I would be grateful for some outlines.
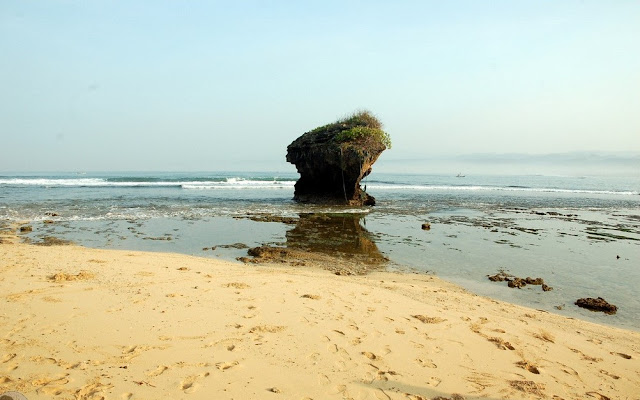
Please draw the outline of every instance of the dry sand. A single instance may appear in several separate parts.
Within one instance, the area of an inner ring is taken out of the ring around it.
[[[171,254],[88,249],[76,246],[45,247],[22,244],[6,235],[0,244],[0,392],[20,391],[30,399],[56,398],[67,399],[427,399],[640,399],[640,334],[550,314],[477,296],[432,276],[375,272],[367,276],[338,276],[319,269],[249,265]]]

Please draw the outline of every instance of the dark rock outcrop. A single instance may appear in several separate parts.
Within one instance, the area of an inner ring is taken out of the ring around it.
[[[601,297],[596,298],[584,298],[578,299],[575,303],[577,306],[588,309],[594,311],[601,311],[607,314],[616,314],[617,310],[617,306],[609,303]]]
[[[500,282],[507,281],[510,288],[522,288],[528,285],[541,285],[543,291],[550,291],[554,289],[543,282],[545,281],[541,278],[530,278],[532,277],[521,278],[508,274],[503,271],[501,271],[494,275],[488,276],[488,280],[495,282]]]
[[[513,288],[521,288],[527,285],[526,281],[525,280],[521,278],[516,277],[511,280],[508,281],[508,287]]]
[[[390,146],[389,136],[381,129],[381,123],[368,112],[361,112],[350,117],[315,129],[305,133],[288,146],[286,160],[295,165],[300,176],[295,186],[294,197],[295,201],[324,204],[367,205],[374,205],[376,200],[360,187],[361,180],[371,173],[373,165],[383,151]]]

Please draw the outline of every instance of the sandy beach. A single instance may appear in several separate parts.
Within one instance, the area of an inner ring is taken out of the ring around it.
[[[338,276],[322,269],[234,263],[175,254],[89,249],[77,246],[40,246],[23,244],[9,232],[0,242],[0,326],[0,393],[17,390],[31,399],[152,399],[156,398],[219,399],[640,399],[640,333],[599,325],[479,297],[431,275],[377,272],[364,276]]]

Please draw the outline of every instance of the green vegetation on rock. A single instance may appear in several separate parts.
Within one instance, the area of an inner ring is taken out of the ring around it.
[[[386,148],[391,149],[391,143],[389,135],[381,129],[378,129],[360,126],[357,126],[348,130],[340,132],[335,138],[340,142],[350,142],[362,138],[373,138],[383,144]]]
[[[382,128],[382,123],[372,114],[368,111],[361,111],[332,123],[314,129],[312,132],[317,133],[325,132],[334,135],[334,139],[339,143],[344,143],[362,140],[372,139],[382,144],[390,150],[391,144],[390,136]]]

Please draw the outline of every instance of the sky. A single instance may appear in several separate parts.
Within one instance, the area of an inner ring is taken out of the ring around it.
[[[394,145],[381,156],[380,163],[481,154],[552,154],[576,152],[640,152],[640,1],[507,0],[503,1],[333,1],[177,1],[147,0],[107,1],[3,0],[0,4],[0,171],[137,171],[294,170],[285,160],[287,145],[303,133],[364,108],[379,116]]]

